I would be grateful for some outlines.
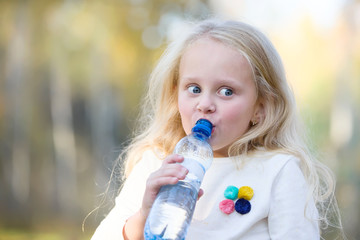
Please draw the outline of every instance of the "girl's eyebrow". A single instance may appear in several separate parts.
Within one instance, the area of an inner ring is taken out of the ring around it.
[[[181,76],[178,78],[188,80],[198,79],[199,78],[189,75],[191,76],[186,75],[185,76]]]
[[[202,78],[201,77],[191,76],[183,76],[178,78],[182,80],[193,81],[202,81]],[[219,83],[225,83],[238,82],[238,80],[231,78],[220,78],[216,80]]]
[[[182,76],[178,78],[180,79],[178,80],[188,83],[193,82],[197,82],[201,81],[200,78],[189,76]]]
[[[220,78],[216,80],[216,84],[219,85],[227,85],[229,86],[240,87],[247,83],[240,80],[229,77],[228,78],[224,77],[225,78]],[[185,76],[187,75],[179,77],[179,80],[183,83],[187,84],[188,83],[206,83],[206,79],[202,79],[201,77],[191,76]]]
[[[239,80],[231,78],[221,78],[223,79],[219,79],[218,82],[219,85],[228,85],[238,87],[243,86],[245,83]]]
[[[222,78],[217,80],[218,83],[229,84],[238,83],[239,81],[235,79],[231,78]]]

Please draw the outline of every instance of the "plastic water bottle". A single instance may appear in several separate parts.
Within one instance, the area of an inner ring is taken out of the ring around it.
[[[212,124],[208,120],[200,119],[193,128],[191,134],[185,137],[178,142],[175,148],[174,153],[184,156],[184,160],[181,164],[189,170],[188,174],[184,180],[180,180],[176,185],[166,185],[161,188],[152,207],[146,222],[144,232],[144,236],[146,240],[161,240],[165,239],[172,240],[180,240],[185,239],[186,234],[192,218],[200,187],[203,178],[206,170],[210,167],[213,159],[213,152],[211,147],[208,142],[212,129]]]

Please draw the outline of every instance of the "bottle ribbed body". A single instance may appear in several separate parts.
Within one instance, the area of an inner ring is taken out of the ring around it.
[[[144,234],[146,240],[161,239],[185,239],[186,234],[192,218],[196,203],[198,194],[202,180],[206,171],[210,167],[213,157],[213,153],[208,141],[210,134],[203,134],[202,132],[194,131],[195,126],[192,133],[179,141],[175,148],[174,153],[184,156],[184,160],[181,164],[186,167],[189,171],[185,179],[180,181],[174,185],[166,185],[161,188],[153,205],[145,225]]]

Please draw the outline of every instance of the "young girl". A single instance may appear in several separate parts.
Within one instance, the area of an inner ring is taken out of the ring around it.
[[[334,199],[334,182],[331,172],[322,164],[313,158],[301,136],[303,132],[298,127],[294,96],[288,85],[280,58],[270,41],[259,31],[244,23],[232,21],[206,20],[195,26],[191,32],[179,38],[168,47],[151,76],[148,91],[142,110],[141,129],[126,151],[126,156],[119,159],[126,160],[125,174],[127,178],[114,207],[97,229],[92,239],[143,239],[143,231],[146,219],[159,190],[163,185],[174,184],[185,177],[188,171],[178,163],[184,161],[182,156],[171,154],[177,142],[190,132],[196,121],[201,118],[209,119],[214,126],[210,142],[214,152],[214,161],[204,177],[193,217],[186,239],[257,239],[320,239],[320,227],[326,227],[329,223],[327,213],[329,209],[337,209]],[[224,192],[229,185],[239,189],[245,185],[254,194],[247,198],[252,207],[245,215],[231,210],[224,210],[221,203],[226,198]]]

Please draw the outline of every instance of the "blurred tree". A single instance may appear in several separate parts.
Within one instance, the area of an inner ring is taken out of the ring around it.
[[[29,86],[24,78],[29,71],[27,61],[30,35],[28,17],[28,13],[25,6],[21,6],[12,16],[14,19],[12,33],[9,37],[9,43],[7,49],[2,51],[7,59],[4,69],[4,73],[2,78],[4,82],[3,93],[3,101],[6,103],[5,108],[3,126],[5,127],[2,132],[4,133],[2,142],[6,143],[4,151],[7,155],[3,155],[1,159],[6,159],[9,161],[4,162],[3,170],[4,182],[8,184],[4,186],[3,192],[12,196],[16,203],[29,207],[27,203],[29,199],[30,187],[30,147],[29,126],[30,120],[28,115],[29,111],[27,107],[27,103],[29,95],[25,86]],[[19,213],[16,204],[9,204],[10,209]],[[4,199],[8,200],[7,195]]]
[[[52,1],[43,0],[19,1],[0,1],[0,182],[0,228],[22,226],[45,229],[55,222],[76,226],[78,231],[85,215],[98,204],[95,200],[95,195],[104,192],[113,164],[130,132],[145,85],[145,81],[166,40],[170,37],[170,30],[183,19],[193,20],[205,17],[209,12],[206,1],[193,0],[189,1],[180,0],[176,1],[155,0],[151,1],[136,0]],[[114,179],[113,193],[120,183]]]

